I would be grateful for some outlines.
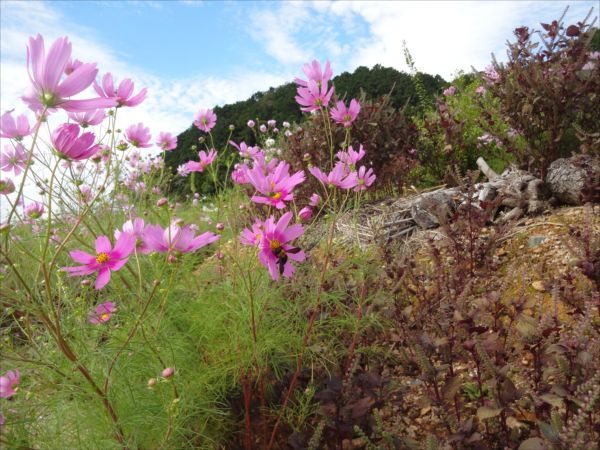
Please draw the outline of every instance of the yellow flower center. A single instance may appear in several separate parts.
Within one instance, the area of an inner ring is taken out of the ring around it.
[[[351,116],[348,114],[347,114],[343,116],[344,121],[347,121],[345,122],[351,121]]]
[[[272,198],[277,200],[281,198],[282,194],[279,192],[277,192],[272,195]]]
[[[96,258],[97,263],[100,264],[107,262],[109,260],[109,256],[107,253],[103,252],[102,252],[98,254]]]
[[[281,248],[281,242],[275,239],[270,241],[270,248],[273,252],[274,251],[278,249]]]
[[[108,320],[110,318],[110,314],[109,313],[105,313],[100,316],[102,320]]]

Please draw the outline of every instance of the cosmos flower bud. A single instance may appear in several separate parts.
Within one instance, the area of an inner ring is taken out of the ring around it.
[[[149,388],[153,388],[155,386],[157,382],[156,378],[150,378],[147,383],[147,384]]]
[[[216,229],[220,231],[224,230],[224,224],[220,222],[219,221],[216,225]]]
[[[247,126],[250,128],[254,128],[255,124],[256,123],[252,120],[250,120],[247,122]]]
[[[158,200],[157,199],[156,206],[160,207],[164,206],[168,204],[168,199],[164,197]]]
[[[84,279],[81,283],[82,288],[83,287],[88,286],[91,284],[91,280],[87,279]]]
[[[232,124],[229,125],[229,130],[232,131],[235,129],[235,126]]]
[[[169,367],[163,370],[161,374],[162,376],[163,377],[168,379],[169,378],[173,376],[175,371],[174,370],[173,368]]]

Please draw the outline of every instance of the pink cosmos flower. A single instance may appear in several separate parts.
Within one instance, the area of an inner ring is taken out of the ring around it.
[[[336,156],[343,164],[347,166],[349,173],[355,170],[356,163],[362,159],[365,155],[365,152],[363,148],[362,144],[361,144],[358,152],[354,151],[353,147],[349,145],[347,152],[341,151],[336,154]]]
[[[138,94],[132,96],[134,89],[134,84],[132,80],[128,78],[122,80],[118,88],[115,88],[112,74],[109,72],[104,75],[102,79],[102,88],[94,80],[93,85],[95,90],[99,96],[108,99],[115,100],[117,107],[127,106],[132,107],[137,106],[145,100],[147,93],[147,89],[143,88]]]
[[[264,223],[257,218],[255,222],[250,229],[244,228],[241,233],[240,238],[240,242],[245,245],[252,246],[258,246],[261,242],[264,231]]]
[[[308,207],[304,207],[298,212],[298,216],[303,220],[308,220],[312,217],[313,213],[312,208]]]
[[[69,75],[75,71],[75,70],[83,64],[83,62],[77,59],[74,59],[70,58],[65,68],[64,73],[65,75]]]
[[[255,195],[250,199],[256,203],[268,204],[274,206],[278,209],[286,208],[285,202],[293,200],[293,196],[292,192],[296,185],[301,184],[305,179],[304,171],[299,171],[290,176],[289,171],[290,165],[282,160],[272,171],[265,174],[260,166],[255,164],[252,170],[248,170],[246,174],[250,182],[261,195]]]
[[[276,120],[272,119],[267,121],[267,125],[271,128],[274,128],[276,125]]]
[[[301,262],[305,260],[305,255],[303,251],[290,245],[289,242],[294,240],[304,233],[304,229],[302,225],[298,224],[287,227],[293,216],[293,212],[286,212],[276,223],[273,215],[264,222],[264,231],[260,243],[259,261],[268,268],[273,280],[278,280],[281,275],[290,278],[293,274],[295,269],[290,260]]]
[[[233,141],[229,141],[229,144],[236,148],[238,150],[239,154],[242,158],[246,158],[250,159],[254,158],[257,153],[260,152],[260,148],[257,146],[253,147],[248,145],[243,141],[238,145]]]
[[[444,90],[443,93],[444,96],[452,96],[456,93],[456,89],[454,86],[450,86],[450,87]]]
[[[113,248],[109,239],[105,236],[99,236],[95,242],[96,257],[80,250],[74,250],[69,253],[70,257],[78,263],[82,264],[81,266],[67,267],[63,267],[63,270],[67,271],[70,276],[83,276],[98,272],[98,274],[95,284],[95,289],[100,290],[110,281],[110,271],[116,271],[122,268],[128,260],[128,258],[134,249],[136,244],[136,238],[128,233],[122,233]]]
[[[14,182],[10,179],[0,179],[0,194],[4,195],[8,195],[14,192],[15,191],[15,187]]]
[[[93,194],[91,189],[90,186],[86,185],[87,184],[83,184],[78,187],[79,189],[79,195],[82,202],[86,204],[90,203],[93,198]]]
[[[14,388],[20,384],[20,374],[18,370],[6,372],[3,376],[0,376],[0,398],[7,398],[13,396],[16,392]]]
[[[83,128],[90,126],[94,126],[99,124],[103,122],[106,117],[106,112],[102,109],[97,110],[93,110],[82,112],[75,113],[69,112],[68,115],[71,119],[79,124]]]
[[[43,37],[39,34],[34,38],[30,37],[27,52],[27,68],[32,85],[29,93],[21,98],[33,111],[40,111],[46,108],[61,108],[68,111],[81,111],[94,110],[100,108],[109,108],[116,105],[116,100],[112,99],[98,98],[82,100],[70,100],[71,97],[83,91],[92,84],[97,74],[96,64],[81,64],[61,81],[61,79],[70,59],[72,47],[67,37],[58,38],[52,45],[46,56]]]
[[[178,175],[184,177],[188,176],[190,174],[190,170],[188,169],[187,164],[183,164],[178,166],[177,171]]]
[[[357,185],[354,190],[359,191],[365,190],[373,184],[376,178],[372,168],[370,168],[367,170],[365,166],[361,166],[357,173]]]
[[[337,123],[342,124],[346,128],[350,127],[352,123],[357,117],[360,111],[360,105],[358,101],[354,99],[352,99],[348,108],[345,105],[341,100],[336,103],[336,107],[332,108],[330,112],[331,118]]]
[[[246,175],[246,171],[249,170],[248,166],[245,164],[235,164],[234,169],[231,174],[231,177],[234,182],[238,184],[244,184],[249,183],[249,180]]]
[[[334,87],[331,87],[328,91],[326,83],[320,86],[313,80],[308,80],[308,87],[298,87],[297,90],[298,95],[295,98],[297,102],[301,107],[300,109],[305,112],[310,112],[328,105],[334,91]]]
[[[267,131],[267,126],[263,124],[261,125],[260,125],[259,129],[262,133],[266,133]]]
[[[42,203],[38,202],[34,202],[29,204],[24,208],[24,215],[29,218],[34,219],[36,219],[40,217],[44,214],[45,210],[44,206]]]
[[[481,95],[485,94],[487,90],[483,85],[482,86],[478,86],[475,91],[477,93]]]
[[[309,206],[314,207],[315,207],[320,203],[321,199],[321,198],[318,194],[314,193],[313,193],[310,198],[309,202]]]
[[[89,158],[100,150],[100,145],[94,145],[95,135],[90,132],[83,133],[79,137],[80,127],[76,124],[69,124],[65,123],[56,128],[52,134],[51,139],[54,149],[63,157],[72,160],[81,160]]]
[[[172,136],[171,133],[161,132],[158,136],[156,143],[162,150],[167,151],[174,150],[177,146],[177,137]]]
[[[113,313],[117,311],[116,305],[112,302],[105,302],[98,305],[88,319],[89,323],[96,325],[107,322],[112,318]]]
[[[14,146],[8,143],[4,148],[4,152],[0,153],[0,167],[3,171],[8,172],[12,170],[15,176],[17,176],[26,168],[27,156],[25,148],[19,143]]]
[[[211,232],[206,232],[196,236],[194,230],[190,225],[180,226],[173,222],[170,226],[164,229],[158,225],[147,225],[145,229],[142,237],[144,245],[151,251],[172,253],[173,252],[187,253],[195,251],[219,239],[219,236]]]
[[[213,162],[217,155],[216,151],[212,148],[208,153],[208,154],[204,151],[200,151],[199,154],[200,162],[193,161],[189,161],[185,164],[186,170],[187,168],[187,173],[194,172],[203,172],[205,168]]]
[[[151,250],[147,248],[143,240],[143,238],[145,227],[145,223],[143,219],[139,218],[134,218],[136,219],[126,221],[123,225],[121,230],[115,230],[114,235],[117,241],[122,233],[127,233],[135,237],[136,241],[136,246],[133,248],[136,248],[138,253],[146,254],[151,252]]]
[[[347,173],[344,164],[340,162],[335,165],[333,170],[328,174],[323,173],[318,167],[311,167],[309,170],[313,176],[314,176],[325,186],[330,188],[335,187],[346,189],[350,189],[356,187],[358,181],[356,172]]]
[[[35,129],[35,127],[30,127],[27,117],[23,114],[17,116],[16,121],[12,116],[12,111],[6,111],[0,118],[0,137],[12,139],[19,141],[24,137],[30,135]]]
[[[132,125],[127,128],[125,133],[125,137],[130,144],[135,147],[140,148],[147,148],[151,146],[150,142],[151,138],[149,127],[145,127],[141,122],[136,125]]]
[[[200,109],[194,117],[194,123],[201,131],[208,132],[216,125],[217,116],[212,109]]]
[[[254,128],[255,124],[256,123],[252,120],[248,120],[247,125],[250,128]]]
[[[325,69],[323,72],[320,64],[317,60],[313,60],[311,64],[306,63],[303,67],[303,72],[306,74],[308,81],[299,78],[295,78],[294,82],[300,86],[304,87],[308,87],[309,81],[314,81],[319,87],[328,83],[332,76],[332,73],[329,60],[327,60],[325,65]]]

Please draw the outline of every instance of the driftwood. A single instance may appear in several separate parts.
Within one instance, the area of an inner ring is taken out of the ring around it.
[[[597,197],[600,193],[600,158],[587,155],[580,155],[570,158],[562,158],[555,161],[549,166],[546,181],[555,198],[561,203],[571,205],[582,205],[586,197]]]
[[[554,172],[553,184],[548,184],[525,171],[512,167],[499,174],[493,171],[483,158],[479,158],[476,164],[489,181],[475,184],[472,199],[466,198],[466,194],[458,188],[442,188],[395,200],[387,200],[378,204],[366,206],[360,210],[347,213],[337,224],[337,230],[342,241],[362,246],[374,242],[385,244],[398,239],[407,240],[411,234],[420,229],[433,229],[449,219],[456,210],[467,202],[477,208],[497,199],[499,205],[495,213],[494,222],[502,222],[517,219],[525,215],[535,215],[549,209],[558,202],[564,202],[562,193],[567,192],[580,198],[582,189],[588,184],[579,177],[573,176],[574,170],[563,170]],[[553,197],[552,186],[561,186],[561,196]],[[569,167],[568,163],[557,163],[557,167]]]

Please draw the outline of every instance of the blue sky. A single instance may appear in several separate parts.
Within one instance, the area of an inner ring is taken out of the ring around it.
[[[335,74],[378,63],[406,71],[401,42],[406,41],[419,69],[451,79],[459,69],[469,71],[472,65],[479,70],[489,63],[492,51],[503,59],[506,43],[515,27],[522,25],[536,26],[541,21],[549,21],[557,17],[569,2],[552,1],[406,2],[308,2],[245,1],[241,2],[147,1],[2,1],[0,5],[0,109],[23,111],[19,99],[28,84],[25,68],[25,47],[29,36],[41,33],[48,42],[65,34],[73,41],[73,55],[86,62],[97,62],[101,75],[108,70],[119,80],[128,76],[140,87],[149,87],[148,101],[122,115],[125,125],[141,121],[150,126],[154,133],[161,131],[181,132],[189,126],[195,110],[245,99],[257,91],[282,84],[301,74],[302,64],[314,58],[321,60],[330,59]],[[596,1],[573,1],[566,21],[581,20]]]

